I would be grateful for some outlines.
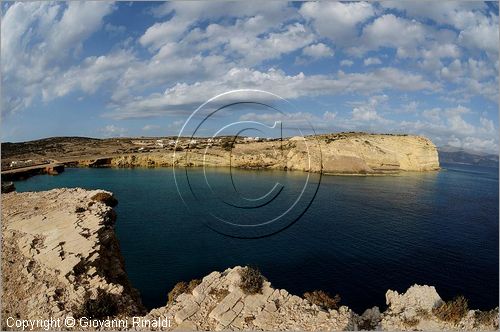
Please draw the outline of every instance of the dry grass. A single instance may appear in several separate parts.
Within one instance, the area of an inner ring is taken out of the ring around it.
[[[76,317],[85,317],[91,319],[102,319],[110,317],[114,317],[118,312],[118,308],[116,300],[111,294],[107,293],[100,289],[98,289],[98,294],[96,299],[91,299],[88,295],[85,297],[84,302],[80,309],[76,312]]]
[[[83,207],[76,207],[75,212],[76,213],[82,213],[86,211],[87,210]]]
[[[409,327],[415,327],[419,324],[420,320],[416,317],[412,317],[410,318],[404,318],[403,321],[404,324]]]
[[[338,309],[341,298],[337,293],[333,298],[326,292],[319,290],[315,291],[309,292],[304,293],[303,297],[311,303],[316,305],[326,310],[334,309],[333,310]]]
[[[476,321],[475,323],[476,327],[483,326],[490,326],[494,328],[496,330],[498,330],[498,320],[499,314],[498,309],[491,309],[493,310],[485,311],[475,311],[474,316],[474,317]]]
[[[118,201],[112,195],[108,193],[100,192],[91,197],[92,200],[104,203],[106,205],[112,207],[116,206],[118,203]]]
[[[433,309],[433,314],[439,319],[443,321],[454,323],[458,323],[466,314],[468,310],[468,302],[466,298],[462,296],[455,297],[455,299],[448,301]]]
[[[215,296],[218,301],[220,301],[224,298],[229,294],[229,290],[222,288],[212,288],[209,292],[209,294]]]
[[[193,289],[201,283],[201,279],[194,279],[189,282],[189,283],[182,281],[177,283],[174,287],[168,294],[168,300],[167,304],[173,303],[177,298],[180,295],[184,293],[191,293]]]
[[[244,293],[248,295],[253,294],[261,293],[263,286],[264,278],[261,273],[257,268],[251,267],[244,267],[240,272],[241,280],[240,287]]]
[[[418,316],[423,319],[429,319],[430,317],[430,312],[428,310],[421,308],[417,308],[416,311],[417,316]]]

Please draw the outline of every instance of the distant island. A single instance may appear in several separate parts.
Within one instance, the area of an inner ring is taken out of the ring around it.
[[[440,162],[454,164],[463,164],[476,166],[489,167],[494,167],[498,168],[499,164],[499,158],[498,154],[494,154],[486,153],[478,151],[470,150],[449,146],[438,147],[438,151]]]
[[[375,134],[353,132],[301,137],[278,138],[240,137],[190,138],[162,137],[118,138],[101,139],[78,137],[57,137],[18,143],[2,143],[2,175],[6,179],[29,175],[28,173],[47,172],[55,174],[61,170],[56,167],[169,167],[173,166],[190,167],[202,166],[247,168],[252,169],[273,169],[321,172],[325,174],[364,175],[392,174],[407,171],[430,171],[440,169],[437,148],[427,137],[409,135]]]

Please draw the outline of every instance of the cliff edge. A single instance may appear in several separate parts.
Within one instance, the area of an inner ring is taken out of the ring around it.
[[[213,167],[230,167],[257,169],[274,169],[318,172],[322,171],[327,174],[390,174],[407,171],[430,171],[439,169],[439,160],[436,146],[429,139],[420,136],[355,133],[341,133],[303,137],[293,137],[282,141],[277,140],[271,141],[237,143],[230,147],[223,148],[213,145],[204,146],[192,144],[188,144],[183,148],[178,146],[178,151],[167,151],[130,154],[99,159],[81,160],[79,166],[112,167],[169,167],[173,166],[190,167],[208,166]]]

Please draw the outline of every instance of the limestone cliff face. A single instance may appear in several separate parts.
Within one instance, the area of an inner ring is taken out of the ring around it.
[[[45,192],[11,193],[2,195],[2,318],[19,317],[25,319],[53,318],[78,315],[84,308],[86,302],[105,296],[114,302],[113,313],[118,316],[144,313],[138,292],[131,287],[124,269],[124,264],[115,235],[113,226],[116,216],[112,208],[100,201],[92,199],[96,194],[110,194],[100,190],[90,191],[78,189],[57,189]],[[2,330],[7,330],[6,321],[2,320]]]
[[[317,172],[322,171],[327,174],[380,174],[395,173],[403,171],[428,171],[440,169],[437,150],[434,144],[428,139],[420,136],[353,133],[336,134],[315,136],[304,138],[292,138],[284,141],[258,142],[236,144],[230,152],[217,146],[198,148],[175,152],[170,151],[150,153],[142,153],[82,162],[80,164],[84,166],[142,167],[197,166],[251,168],[293,170]]]

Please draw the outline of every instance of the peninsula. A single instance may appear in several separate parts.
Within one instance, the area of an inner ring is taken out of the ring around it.
[[[15,178],[30,172],[59,173],[61,165],[76,167],[169,167],[173,166],[188,167],[206,166],[213,167],[231,167],[261,169],[275,169],[320,172],[327,174],[391,174],[407,171],[430,171],[439,169],[439,160],[436,146],[426,137],[408,135],[372,134],[352,132],[280,139],[263,139],[255,137],[179,138],[124,138],[100,139],[69,137],[50,138],[41,140],[19,143],[2,143],[2,173],[4,179]]]

